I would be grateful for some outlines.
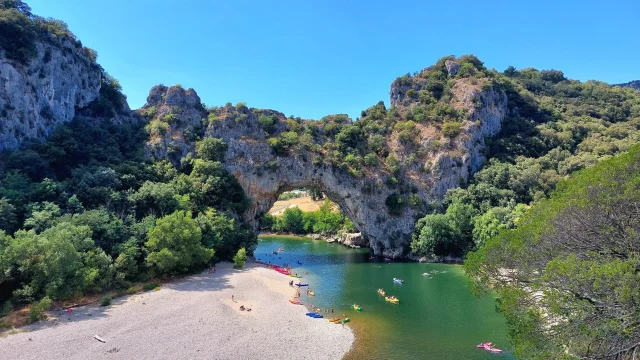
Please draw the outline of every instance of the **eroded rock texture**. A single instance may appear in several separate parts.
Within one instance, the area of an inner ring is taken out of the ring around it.
[[[36,55],[26,65],[7,59],[4,55],[0,55],[0,150],[18,148],[22,142],[29,138],[44,139],[59,124],[71,121],[74,117],[77,109],[85,107],[97,98],[100,92],[102,71],[88,52],[76,46],[69,40],[62,40],[56,45],[46,42],[36,43]]]
[[[494,86],[481,86],[463,78],[452,87],[450,105],[464,114],[459,135],[452,137],[444,137],[436,124],[417,124],[413,130],[416,138],[410,149],[399,140],[397,131],[391,131],[385,138],[388,155],[396,158],[400,167],[392,170],[381,161],[376,165],[368,165],[356,174],[328,160],[330,154],[326,146],[331,120],[310,122],[287,118],[281,113],[271,110],[250,109],[243,105],[222,107],[206,110],[194,90],[177,87],[154,87],[142,112],[153,118],[150,125],[164,128],[152,135],[147,147],[149,156],[169,158],[176,163],[194,149],[194,133],[222,139],[229,145],[222,165],[237,177],[253,204],[248,214],[258,230],[260,216],[269,210],[282,192],[303,187],[314,187],[319,189],[340,206],[355,225],[376,254],[391,257],[407,256],[409,240],[417,218],[425,213],[424,206],[406,206],[391,214],[388,204],[390,200],[411,198],[414,203],[428,204],[440,201],[447,190],[467,182],[471,174],[479,169],[483,162],[484,139],[495,135],[501,130],[501,123],[507,111],[507,97],[503,91]],[[411,108],[413,100],[406,94],[412,89],[420,89],[420,78],[413,78],[407,81],[393,83],[391,89],[391,105],[396,108]],[[269,139],[291,136],[308,136],[312,140],[311,145],[277,151]],[[274,118],[273,124],[265,124],[264,118]],[[311,129],[303,133],[298,127]]]

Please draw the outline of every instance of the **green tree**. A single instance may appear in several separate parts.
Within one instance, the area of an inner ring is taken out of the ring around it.
[[[100,250],[94,248],[94,244],[91,238],[91,230],[85,226],[76,226],[66,223],[61,223],[44,231],[40,234],[36,234],[33,230],[28,231],[20,230],[12,237],[7,237],[5,241],[4,250],[0,251],[3,272],[15,273],[20,282],[18,289],[14,291],[14,295],[20,302],[31,302],[43,296],[48,296],[54,299],[64,299],[79,295],[85,291],[102,289],[110,284],[112,278],[111,259]]]
[[[223,160],[229,146],[222,140],[223,139],[206,137],[203,140],[196,142],[196,152],[199,157],[211,161],[221,161]]]
[[[414,238],[411,244],[411,249],[415,254],[424,255],[448,255],[448,251],[452,248],[451,243],[455,243],[455,231],[451,226],[451,222],[447,216],[443,214],[432,214],[424,217],[416,223],[416,231],[414,234]]]
[[[137,191],[129,196],[129,200],[135,204],[137,213],[140,215],[145,214],[152,214],[162,216],[172,213],[180,207],[180,198],[171,184],[166,183],[146,181]]]
[[[640,245],[640,218],[636,215],[640,203],[640,146],[635,146],[629,153],[603,161],[592,168],[578,172],[574,177],[560,184],[550,198],[538,201],[520,218],[521,209],[515,209],[513,217],[518,227],[513,230],[501,230],[477,251],[469,254],[464,266],[477,290],[485,291],[490,288],[497,292],[499,309],[504,312],[517,356],[523,359],[542,359],[568,357],[593,359],[618,358],[631,358],[640,346],[640,318],[637,305],[640,300],[640,280],[638,276]]]
[[[16,212],[16,208],[5,198],[0,198],[0,230],[3,230],[11,234],[18,229],[19,225]]]
[[[297,234],[305,233],[304,232],[303,212],[297,207],[292,207],[294,208],[289,208],[284,211],[282,216],[283,226],[282,230]]]
[[[192,217],[192,212],[178,211],[157,220],[155,226],[149,232],[145,247],[148,252],[146,259],[147,264],[159,274],[164,275],[186,273],[201,268],[207,264],[214,255],[214,250],[204,247],[201,242],[202,234],[196,222]]]
[[[28,228],[33,229],[38,233],[43,231],[49,227],[53,225],[54,219],[59,216],[61,212],[59,206],[53,203],[47,202],[40,203],[32,204],[31,216],[25,220],[25,226]]]
[[[246,264],[247,258],[247,254],[245,248],[240,248],[236,254],[233,258],[234,266],[234,268],[238,269],[244,267]]]

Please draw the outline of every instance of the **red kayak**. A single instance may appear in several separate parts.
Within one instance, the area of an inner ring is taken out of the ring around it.
[[[490,346],[488,347],[492,346],[492,342],[487,342],[489,343],[482,343],[478,345],[477,344],[477,348],[485,348],[485,346]]]
[[[303,305],[303,303],[299,301],[290,299],[289,302],[293,304],[299,305]]]

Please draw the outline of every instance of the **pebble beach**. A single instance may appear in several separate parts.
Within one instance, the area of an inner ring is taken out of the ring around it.
[[[23,327],[24,332],[0,338],[1,357],[8,359],[242,359],[341,359],[350,350],[355,337],[349,327],[331,323],[324,319],[315,319],[305,316],[306,307],[289,303],[296,291],[287,284],[292,278],[253,264],[242,270],[234,270],[230,264],[219,264],[215,273],[206,272],[165,284],[158,290],[115,299],[110,306],[90,305],[73,309],[71,313],[56,311],[50,312],[50,320]],[[240,311],[240,305],[251,308],[252,312]]]

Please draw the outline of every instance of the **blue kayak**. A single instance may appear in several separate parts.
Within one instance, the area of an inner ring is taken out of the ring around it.
[[[306,315],[313,318],[323,318],[323,315],[316,313],[307,313]]]
[[[300,287],[304,286],[308,286],[310,284],[295,284],[295,285]]]

